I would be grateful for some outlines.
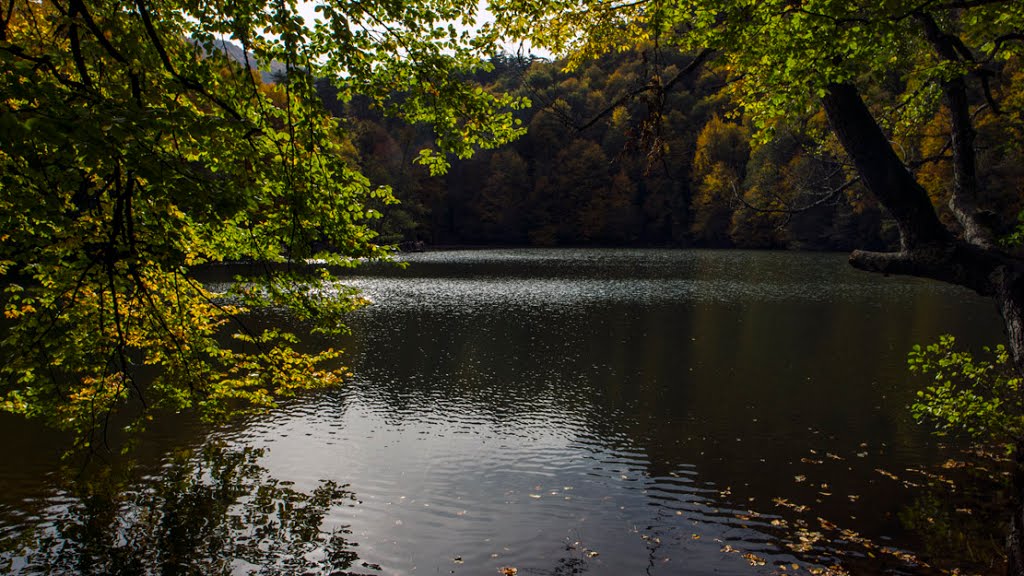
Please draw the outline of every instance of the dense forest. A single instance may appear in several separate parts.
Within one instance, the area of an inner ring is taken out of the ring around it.
[[[820,136],[827,129],[823,114],[806,117],[800,126],[781,129],[769,143],[753,140],[753,131],[726,89],[725,73],[711,66],[692,76],[680,73],[693,58],[648,49],[607,54],[578,70],[566,72],[564,62],[500,55],[491,59],[491,70],[473,78],[486,89],[529,97],[532,107],[516,113],[529,132],[512,145],[456,162],[445,176],[434,178],[413,162],[418,151],[430,145],[431,133],[386,117],[359,98],[343,104],[327,81],[317,84],[323,100],[333,115],[346,119],[352,131],[351,155],[374,184],[389,186],[401,203],[377,207],[385,216],[376,224],[385,242],[432,245],[606,245],[683,246],[841,250],[891,247],[899,240],[894,224],[855,180],[849,180],[838,149]],[[1024,155],[1019,138],[991,116],[980,127],[982,141],[1002,143],[980,149],[984,194],[1002,208],[989,214],[1000,233],[1014,229],[1024,187]],[[941,110],[932,121],[935,134],[921,133],[898,145],[938,205],[946,206],[952,174],[943,132],[948,112]],[[652,78],[678,78],[679,82],[658,94],[649,92]],[[1006,71],[1024,82],[1024,70]]]

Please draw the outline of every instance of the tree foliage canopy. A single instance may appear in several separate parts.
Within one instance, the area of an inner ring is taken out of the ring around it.
[[[316,78],[331,78],[344,101],[360,95],[387,113],[433,127],[436,142],[420,156],[435,172],[446,169],[448,152],[460,156],[508,141],[521,131],[510,113],[523,101],[486,92],[466,81],[466,75],[484,65],[485,45],[450,24],[473,19],[475,6],[454,0],[428,0],[412,3],[377,1],[317,5],[315,19],[305,20],[296,1],[199,2],[166,0],[6,0],[0,10],[0,250],[4,316],[0,346],[0,408],[46,419],[79,432],[85,444],[110,415],[133,400],[146,408],[199,408],[210,417],[244,406],[269,406],[279,395],[335,382],[344,373],[331,349],[309,355],[296,350],[297,337],[276,330],[254,331],[239,320],[256,305],[282,307],[319,330],[339,330],[339,314],[363,303],[357,295],[334,285],[324,267],[312,278],[301,274],[303,261],[315,260],[330,266],[350,266],[362,259],[387,257],[389,250],[376,244],[368,223],[378,216],[367,204],[393,201],[390,190],[370,182],[350,159],[346,124],[326,113],[315,87]],[[231,261],[260,262],[262,273],[238,280],[231,296],[211,292],[192,275],[194,267]],[[133,376],[140,366],[155,366],[156,380],[145,389]],[[263,85],[258,68],[278,67],[276,86]],[[241,62],[225,53],[225,39],[242,45]],[[229,333],[237,343],[223,344]]]
[[[732,73],[728,90],[738,96],[744,111],[762,131],[769,131],[784,119],[798,118],[817,108],[830,85],[851,82],[864,86],[899,88],[903,98],[885,98],[900,118],[921,120],[931,117],[923,112],[938,104],[943,82],[968,73],[982,79],[992,75],[992,66],[1023,53],[1024,8],[1019,3],[1005,1],[959,2],[896,0],[882,2],[826,0],[791,1],[787,0],[751,0],[662,2],[658,0],[607,2],[599,0],[565,0],[557,2],[498,0],[492,7],[497,25],[504,33],[569,57],[570,66],[577,66],[600,54],[652,42],[661,47],[693,53],[707,50]],[[936,50],[931,26],[942,38],[951,41],[952,54]]]

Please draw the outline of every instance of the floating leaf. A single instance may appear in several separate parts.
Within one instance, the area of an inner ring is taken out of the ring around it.
[[[749,562],[751,566],[763,566],[766,564],[766,560],[752,553],[745,553],[741,555]]]
[[[876,468],[875,471],[884,476],[894,480],[899,480],[899,478],[895,475],[889,472],[879,468]]]

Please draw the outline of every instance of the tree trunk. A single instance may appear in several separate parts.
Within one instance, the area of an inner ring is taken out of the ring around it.
[[[1004,272],[997,280],[999,287],[996,298],[1003,318],[1010,350],[1019,375],[1024,375],[1024,289],[1024,279],[1018,274],[1011,275]],[[1024,576],[1024,439],[1018,439],[1015,445],[1011,485],[1011,516],[1006,543],[1007,566],[1006,570],[1007,576]]]
[[[1011,507],[1012,513],[1005,548],[1007,558],[1006,575],[1011,576],[1024,576],[1024,443],[1018,441],[1015,448],[1015,454],[1012,475],[1012,494]]]

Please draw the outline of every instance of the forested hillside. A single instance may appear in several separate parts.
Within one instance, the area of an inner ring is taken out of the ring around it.
[[[476,78],[487,90],[512,92],[528,97],[534,106],[518,113],[529,133],[504,149],[483,152],[468,160],[454,162],[448,174],[435,179],[413,161],[419,149],[429,144],[430,134],[389,119],[357,99],[342,105],[325,82],[320,93],[333,113],[348,120],[356,135],[351,153],[374,183],[391,186],[402,204],[380,207],[386,216],[378,223],[386,241],[433,244],[706,246],[717,247],[823,249],[879,248],[897,243],[895,227],[855,181],[849,181],[834,149],[821,135],[826,127],[822,115],[806,117],[802,126],[781,128],[770,143],[753,142],[746,120],[723,89],[725,74],[712,68],[680,75],[692,59],[648,49],[611,54],[572,73],[563,72],[563,63],[501,56],[492,59],[493,70]],[[991,215],[1004,233],[1015,226],[1024,178],[1019,135],[1007,134],[998,121],[982,125],[979,141],[1010,143],[981,148],[982,173],[990,176],[983,189],[1005,208]],[[940,135],[944,111],[934,118],[935,135],[917,134],[913,140],[898,143],[939,205],[945,205],[952,174],[946,141]],[[659,95],[639,88],[651,86],[652,77],[677,82]],[[1021,69],[1006,71],[1024,80]]]

